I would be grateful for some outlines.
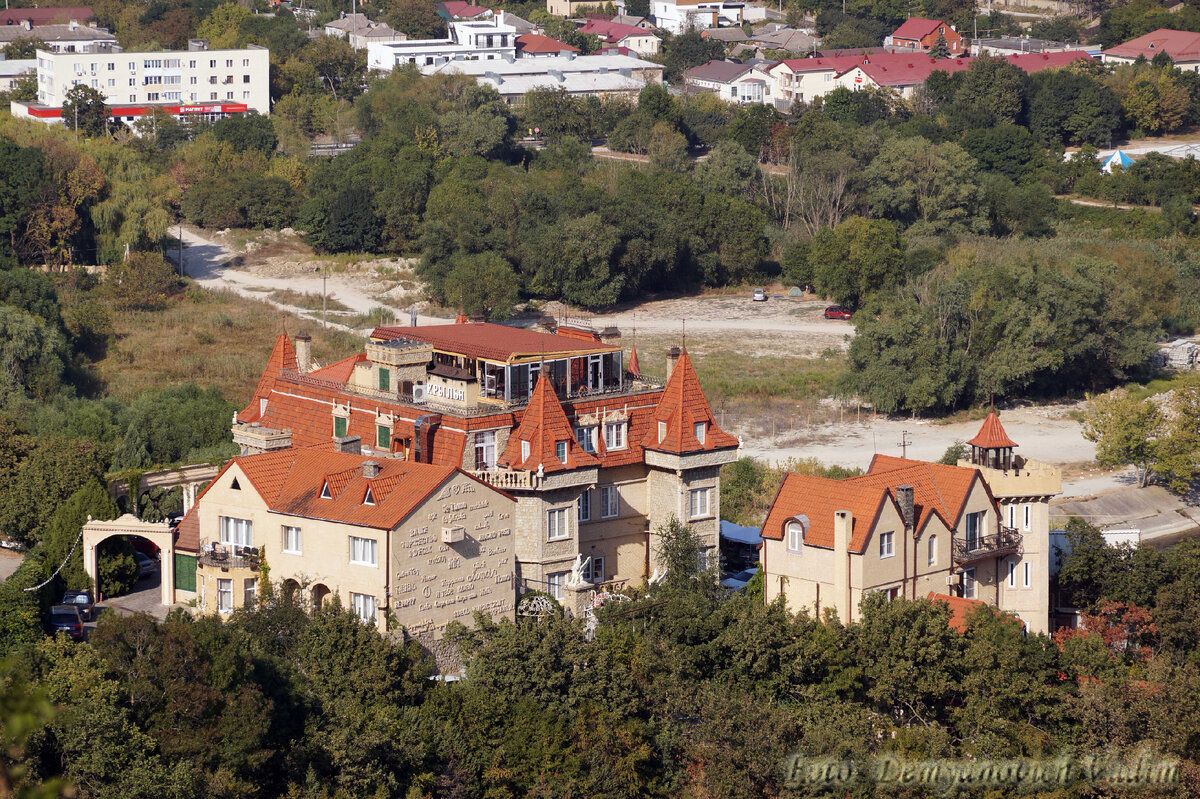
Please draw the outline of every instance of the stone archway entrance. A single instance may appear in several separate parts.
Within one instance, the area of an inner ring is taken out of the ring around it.
[[[93,596],[98,598],[97,572],[98,548],[104,540],[117,535],[131,535],[144,537],[160,548],[160,573],[161,603],[167,606],[174,604],[175,581],[174,568],[174,534],[167,522],[145,522],[130,514],[126,514],[115,520],[105,521],[89,520],[83,527],[83,549],[84,569],[92,582]]]

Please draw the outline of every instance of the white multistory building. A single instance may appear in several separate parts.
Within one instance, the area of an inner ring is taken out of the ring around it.
[[[204,117],[212,120],[249,111],[268,114],[270,109],[269,88],[269,50],[254,44],[242,49],[208,50],[205,40],[192,40],[187,51],[115,52],[105,49],[74,53],[37,50],[38,99],[36,103],[11,103],[14,116],[37,119],[48,123],[61,121],[62,108],[67,92],[76,85],[84,85],[102,92],[112,120],[128,123],[157,109],[181,117]]]
[[[450,37],[443,39],[371,42],[367,43],[368,69],[387,71],[409,64],[414,64],[424,72],[430,72],[434,66],[452,60],[513,60],[516,56],[516,40],[521,33],[515,25],[508,23],[503,11],[494,17],[475,21],[455,21],[449,23]]]

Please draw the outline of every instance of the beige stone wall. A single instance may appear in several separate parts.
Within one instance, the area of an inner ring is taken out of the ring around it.
[[[893,587],[899,588],[904,577],[906,564],[911,578],[911,565],[912,543],[910,534],[906,532],[903,519],[893,503],[884,502],[879,518],[865,544],[862,556],[856,559],[861,563],[861,578],[857,581],[852,580],[851,587],[867,591],[884,590]],[[893,556],[880,558],[880,535],[888,532],[893,534]],[[868,519],[857,519],[854,526],[870,523]]]
[[[391,609],[397,621],[416,637],[440,638],[450,620],[470,625],[476,611],[498,618],[512,618],[516,595],[514,579],[515,561],[515,502],[461,474],[456,474],[432,497],[416,509],[398,529],[392,532],[391,561],[393,580]],[[463,527],[463,541],[443,544],[444,528]]]
[[[1049,573],[1050,555],[1048,498],[1038,498],[1029,502],[1019,501],[1011,503],[1014,508],[1017,525],[1023,540],[1021,553],[1005,559],[1001,566],[1000,608],[1017,614],[1026,624],[1030,633],[1049,633]],[[1027,505],[1029,509],[1030,524],[1027,529],[1024,523],[1024,510]],[[1013,585],[1009,586],[1009,562],[1013,564]],[[1007,521],[1007,505],[1002,505],[1002,513]],[[1026,586],[1026,564],[1028,564],[1029,580]]]
[[[605,580],[624,580],[629,585],[640,584],[645,574],[647,539],[645,532],[647,497],[645,468],[641,463],[600,470],[594,487],[582,489],[591,493],[591,521],[579,524],[579,551],[586,557],[604,557]],[[610,518],[602,518],[602,489],[607,487],[615,488],[618,498],[617,516]]]

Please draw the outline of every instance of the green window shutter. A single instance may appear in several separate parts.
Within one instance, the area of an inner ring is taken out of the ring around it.
[[[195,556],[178,553],[174,555],[174,589],[196,592],[196,578],[197,560]]]
[[[379,370],[379,390],[384,391],[390,391],[390,370],[382,367]]]
[[[387,426],[377,425],[377,446],[382,449],[386,449],[390,448],[390,430]]]
[[[339,438],[343,437],[347,435],[347,419],[343,417],[334,417],[334,437]]]

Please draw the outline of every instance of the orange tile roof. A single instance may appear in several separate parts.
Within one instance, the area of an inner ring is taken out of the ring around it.
[[[991,411],[985,419],[977,435],[966,443],[970,445],[987,449],[1015,447],[1019,446],[1008,437],[995,411]]]
[[[363,463],[373,460],[369,456],[340,453],[318,448],[292,448],[285,450],[236,458],[232,461],[245,475],[270,510],[280,513],[387,530],[395,528],[456,472],[455,468],[384,458],[375,460],[381,470],[373,480],[363,476]],[[332,498],[323,500],[320,496],[323,485],[328,485]],[[362,504],[369,487],[375,505]]]
[[[296,354],[291,341],[285,334],[281,333],[277,338],[262,376],[253,396],[247,406],[239,415],[239,419],[246,422],[258,421],[260,410],[260,400],[268,397],[274,385],[275,379],[282,369],[298,369],[298,364]]]
[[[550,37],[533,33],[526,33],[516,38],[516,44],[518,52],[531,53],[543,53],[580,52],[577,48]]]
[[[807,516],[809,523],[805,531],[805,544],[828,548],[834,547],[834,515],[837,510],[848,510],[852,515],[851,551],[861,553],[867,544],[870,532],[885,504],[893,500],[889,492],[882,487],[855,485],[848,481],[791,473],[786,476],[774,500],[762,529],[763,539],[783,540],[785,526],[789,520],[801,515]]]
[[[976,608],[986,606],[983,601],[930,592],[927,598],[932,602],[944,602],[949,608],[951,614],[947,624],[959,633],[965,633],[967,629],[967,615]]]
[[[520,424],[510,435],[507,448],[498,462],[509,467],[535,471],[540,468],[546,473],[599,465],[598,458],[582,449],[575,439],[572,427],[552,387],[552,382],[544,376],[539,376],[527,408],[523,413]],[[557,444],[566,441],[567,457],[565,462],[559,459],[557,452]],[[529,444],[527,457],[522,457],[525,443]]]
[[[738,440],[718,427],[702,390],[685,347],[672,371],[654,414],[655,424],[641,442],[646,449],[682,454],[689,452],[713,450],[739,446]],[[694,425],[698,422],[706,422],[705,442],[701,443],[694,434]],[[666,422],[665,434],[660,441],[657,422]]]
[[[312,371],[307,374],[312,377],[344,383],[349,381],[356,364],[367,361],[366,353],[360,353],[335,362],[327,366]]]
[[[893,494],[897,486],[909,484],[914,487],[914,505],[917,518],[914,534],[919,534],[934,514],[938,514],[946,528],[955,529],[968,497],[980,474],[975,468],[944,465],[877,454],[873,458],[867,474],[849,479],[845,482],[889,489]]]
[[[467,437],[466,433],[439,427],[433,434],[433,445],[432,462],[443,466],[462,467]]]
[[[632,346],[629,359],[626,369],[627,374],[640,378],[641,374],[640,366],[636,350],[636,346]]]
[[[371,340],[386,341],[403,338],[430,343],[436,350],[471,357],[503,362],[522,357],[534,357],[557,358],[584,353],[619,352],[620,346],[607,345],[598,340],[588,341],[572,336],[559,335],[491,323],[468,323],[417,327],[375,327],[370,336]]]

